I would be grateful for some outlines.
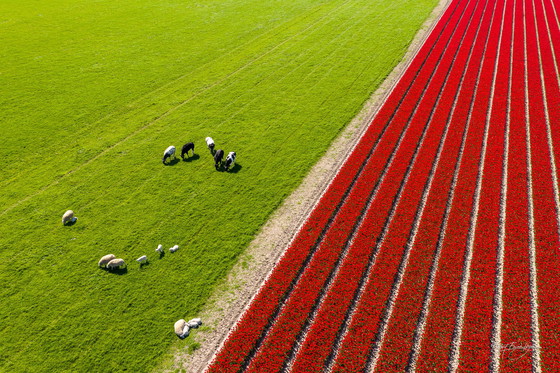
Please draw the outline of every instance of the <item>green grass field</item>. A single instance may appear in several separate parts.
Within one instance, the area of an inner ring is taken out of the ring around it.
[[[0,127],[3,139],[0,148],[0,372],[150,371],[160,366],[174,346],[195,341],[196,334],[180,342],[171,330],[176,319],[194,317],[272,212],[297,185],[400,59],[416,32],[436,4],[436,0],[110,0],[0,1]],[[218,148],[238,153],[238,165],[232,173],[217,173],[203,139],[212,135]],[[172,143],[178,148],[187,141],[195,141],[197,157],[165,167],[161,162],[163,150]],[[96,267],[99,257],[111,252],[129,262],[126,274],[111,274]],[[79,219],[74,226],[62,227],[60,218],[66,209],[73,209]],[[160,243],[166,248],[179,244],[180,250],[159,259],[153,249]],[[140,269],[134,258],[147,254],[151,263]]]

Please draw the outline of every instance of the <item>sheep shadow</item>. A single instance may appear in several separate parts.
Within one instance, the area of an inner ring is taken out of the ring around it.
[[[180,158],[175,158],[166,163],[163,164],[166,166],[171,166],[175,165],[180,162]]]
[[[183,162],[191,162],[199,159],[201,157],[197,154],[193,154],[192,156],[188,156],[187,154],[187,157],[183,159]]]
[[[73,217],[75,218],[72,218],[72,220],[63,225],[66,226],[72,226],[77,222],[78,218],[77,217]]]
[[[159,254],[159,259],[162,259],[165,255],[165,251],[161,251]]]
[[[150,264],[150,262],[148,261],[143,262],[139,263],[139,268],[141,269],[145,266],[149,266]]]
[[[107,268],[103,267],[101,267],[99,268],[110,274],[119,275],[123,275],[127,273],[128,271],[128,267],[120,268],[111,270]]]

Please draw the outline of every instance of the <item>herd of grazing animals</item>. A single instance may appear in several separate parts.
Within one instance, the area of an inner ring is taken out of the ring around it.
[[[221,149],[215,150],[215,145],[214,140],[210,137],[206,137],[205,140],[208,148],[213,156],[216,170],[220,170],[223,166],[226,172],[233,168],[235,164],[236,158],[236,152],[229,152],[225,160],[225,164],[223,161],[224,154],[224,150]],[[192,151],[192,156],[196,155],[194,152],[195,146],[194,142],[188,142],[182,146],[181,154],[181,158],[185,161],[185,154],[189,158],[189,151]],[[172,158],[174,159],[176,158],[175,154],[176,150],[175,146],[172,145],[165,149],[163,156],[162,163],[167,165],[166,161]]]
[[[222,149],[214,150],[215,145],[214,141],[210,136],[205,139],[207,146],[214,158],[216,170],[220,170],[223,165],[226,172],[235,165],[236,152],[230,152],[226,158],[224,166],[223,161],[224,152]],[[100,258],[98,262],[98,267],[111,271],[123,269],[127,267],[125,260],[121,258],[117,258],[114,254],[107,254]],[[175,323],[174,328],[176,335],[182,339],[189,335],[189,330],[197,327],[203,323],[200,319],[193,319],[187,322],[183,319],[181,319]],[[77,220],[72,210],[67,210],[62,217],[62,223],[64,226],[73,224]],[[162,161],[165,165],[167,160],[176,159],[176,150],[175,146],[169,146],[164,152]],[[181,158],[185,161],[185,155],[189,158],[189,151],[192,151],[192,156],[194,156],[195,143],[189,142],[182,146],[181,153]],[[145,263],[149,263],[147,255],[143,255],[135,260],[139,262],[141,268]],[[159,253],[161,259],[164,254],[163,246],[159,244],[155,251]],[[179,249],[179,245],[175,245],[168,249],[170,253],[174,253]]]

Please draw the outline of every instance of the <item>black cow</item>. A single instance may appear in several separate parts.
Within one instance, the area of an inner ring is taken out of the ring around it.
[[[222,160],[224,155],[224,151],[222,149],[218,149],[214,155],[215,167],[217,171],[221,166],[222,164]]]
[[[225,171],[228,171],[230,167],[233,167],[235,163],[236,157],[236,153],[234,152],[230,152],[226,158],[225,165]]]
[[[195,146],[193,142],[190,142],[183,145],[181,153],[181,157],[184,161],[184,156],[186,153],[188,158],[188,151],[191,149],[194,157],[194,148]]]

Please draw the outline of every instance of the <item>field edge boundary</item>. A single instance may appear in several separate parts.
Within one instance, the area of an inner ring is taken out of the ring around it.
[[[301,183],[281,204],[261,228],[224,280],[211,295],[203,311],[198,315],[209,328],[196,333],[195,340],[199,345],[198,350],[188,353],[186,344],[179,350],[176,344],[172,346],[170,352],[172,359],[166,358],[161,366],[155,368],[156,372],[171,372],[181,368],[187,372],[202,372],[222,345],[232,328],[248,306],[300,229],[337,173],[353,150],[372,120],[407,68],[452,0],[440,0],[434,8],[411,42],[407,51],[401,60],[366,102],[353,120],[344,127],[324,154],[308,173]]]

